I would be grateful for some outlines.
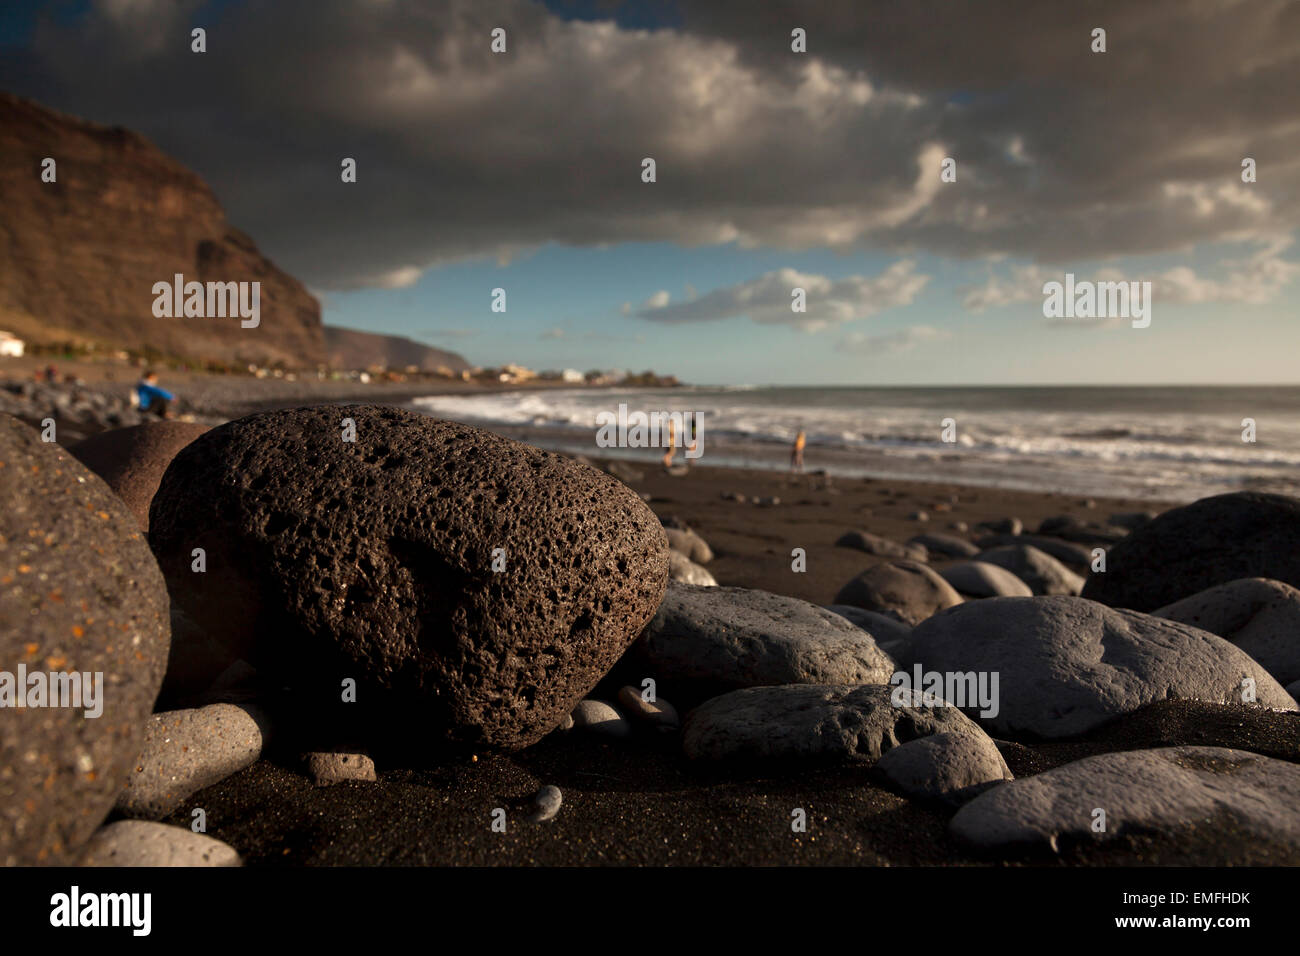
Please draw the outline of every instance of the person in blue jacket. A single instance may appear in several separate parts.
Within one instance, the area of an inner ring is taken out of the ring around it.
[[[152,413],[161,418],[169,418],[169,403],[175,401],[175,396],[157,386],[158,378],[157,373],[152,370],[148,370],[136,386],[136,391],[139,401],[139,405],[141,413]]]

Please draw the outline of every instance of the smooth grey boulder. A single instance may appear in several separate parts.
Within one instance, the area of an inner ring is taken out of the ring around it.
[[[999,675],[999,712],[979,720],[989,730],[1007,738],[1059,738],[1080,734],[1152,701],[1174,698],[1243,703],[1243,677],[1254,678],[1257,703],[1276,709],[1297,710],[1296,702],[1260,664],[1220,637],[1176,622],[1114,608],[1072,596],[993,598],[967,603],[937,615],[912,631],[902,669],[919,664],[926,671]]]
[[[897,617],[900,621],[914,626],[938,611],[961,603],[961,597],[943,578],[926,564],[904,559],[888,561],[866,569],[843,586],[834,599],[833,604],[851,605]]]
[[[913,629],[908,625],[890,616],[850,605],[833,604],[825,605],[826,609],[848,620],[869,633],[879,646],[905,641]]]
[[[994,741],[976,727],[974,731],[947,731],[909,741],[885,752],[875,766],[875,770],[906,795],[926,800],[934,800],[953,806],[966,802],[989,788],[1013,777]]]
[[[669,552],[669,580],[687,584],[708,587],[718,587],[718,582],[708,570],[674,549]]]
[[[1130,835],[1162,834],[1176,839],[1207,837],[1206,843],[1223,851],[1221,859],[1203,861],[1207,866],[1249,862],[1250,848],[1241,844],[1259,841],[1287,856],[1292,864],[1300,860],[1300,765],[1240,750],[1212,747],[1173,747],[1103,754],[1001,785],[965,804],[950,821],[950,831],[961,840],[983,849],[1061,850],[1063,843],[1109,842]],[[1093,831],[1096,809],[1105,810],[1105,831]]]
[[[873,555],[890,558],[904,558],[920,561],[928,561],[928,550],[923,546],[911,544],[905,545],[872,533],[854,529],[846,532],[835,541],[835,546],[853,548]]]
[[[79,865],[90,867],[220,867],[241,865],[240,856],[231,846],[206,835],[193,832],[187,828],[142,820],[125,820],[110,824],[96,831],[86,846]]]
[[[980,549],[970,542],[958,537],[937,532],[931,532],[912,537],[905,544],[910,545],[916,545],[926,549],[930,553],[940,555],[947,558],[967,558],[974,557]]]
[[[977,560],[958,563],[939,570],[939,574],[965,599],[976,599],[1001,596],[1032,596],[1033,592],[1029,586],[1013,573],[997,565]]]
[[[872,635],[842,617],[808,602],[759,590],[736,588],[701,588],[671,583],[661,606],[632,651],[641,665],[639,673],[655,679],[658,689],[671,698],[687,704],[734,689],[774,684],[866,684],[887,682],[894,669],[893,660],[879,648]]]
[[[101,432],[71,446],[69,452],[99,476],[128,506],[144,531],[148,532],[150,504],[168,465],[178,451],[207,430],[209,426],[172,420],[162,420]]]
[[[1177,621],[1211,632],[1234,644],[1261,664],[1279,683],[1289,684],[1300,679],[1300,590],[1282,582],[1250,577],[1222,584],[1154,611],[1155,616]]]
[[[1009,571],[1025,582],[1035,595],[1078,595],[1083,588],[1083,578],[1071,571],[1058,561],[1036,547],[1028,545],[1008,545],[981,552],[976,560],[1001,567]]]
[[[1025,534],[1026,535],[991,535],[982,537],[976,542],[980,550],[988,550],[1008,545],[1015,546],[1026,545],[1035,547],[1069,567],[1085,570],[1089,569],[1093,561],[1092,549],[1082,544],[1068,541],[1055,537]]]
[[[983,734],[961,711],[933,697],[880,684],[853,687],[841,685],[794,685],[759,687],[736,691],[709,700],[688,715],[683,730],[683,747],[688,758],[713,760],[804,759],[870,764],[894,747],[921,737],[944,732]],[[896,689],[906,703],[896,706],[891,698]]]
[[[264,713],[253,706],[217,703],[205,707],[154,714],[147,721],[142,749],[117,799],[115,808],[125,816],[158,820],[178,810],[191,795],[228,777],[254,763],[261,755],[268,724]]]
[[[1083,596],[1113,606],[1149,612],[1229,581],[1245,578],[1267,578],[1300,587],[1300,499],[1283,495],[1254,492],[1238,492],[1205,498],[1186,506],[1172,509],[1141,525],[1107,551],[1107,571],[1090,575]]]
[[[668,538],[670,548],[680,553],[697,564],[705,564],[713,560],[713,552],[705,540],[692,530],[666,527],[665,532]]]
[[[6,414],[0,417],[0,690],[0,866],[69,865],[111,809],[137,753],[164,675],[170,642],[169,601],[163,577],[134,515],[101,479],[56,443],[45,443],[38,432]]]

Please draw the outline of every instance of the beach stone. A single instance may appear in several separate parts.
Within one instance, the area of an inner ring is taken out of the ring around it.
[[[1067,566],[1088,569],[1092,561],[1092,549],[1080,544],[1049,536],[1024,534],[1019,536],[1007,535],[991,535],[980,538],[976,543],[981,551],[1006,546],[1032,546],[1049,555]]]
[[[973,730],[937,733],[906,742],[885,752],[875,766],[876,771],[906,795],[925,800],[934,800],[953,806],[959,805],[1013,776],[994,741],[976,726]]]
[[[878,647],[872,635],[838,615],[805,601],[758,590],[735,588],[698,588],[672,583],[658,611],[633,649],[642,674],[655,678],[657,688],[677,699],[693,702],[737,688],[778,684],[862,684],[887,682],[894,670],[893,661]]]
[[[626,713],[635,719],[666,727],[677,727],[681,721],[674,706],[657,695],[653,701],[643,699],[641,691],[631,686],[623,686],[618,693],[618,702]]]
[[[671,550],[669,556],[669,579],[675,581],[686,584],[709,587],[717,587],[718,583],[711,573],[705,568],[697,564],[676,550]]]
[[[1205,498],[1186,506],[1172,509],[1133,530],[1128,536],[1107,550],[1107,571],[1090,575],[1082,595],[1108,605],[1149,612],[1229,581],[1245,578],[1265,578],[1300,587],[1300,498],[1257,492],[1238,492]]]
[[[906,641],[911,632],[911,627],[890,616],[850,605],[827,605],[826,609],[846,619],[869,633],[879,646],[892,642]]]
[[[367,754],[355,751],[348,752],[312,752],[307,755],[306,763],[308,771],[317,786],[326,786],[349,781],[373,782],[377,780],[376,769],[372,758]]]
[[[127,505],[145,532],[149,526],[149,507],[168,465],[178,451],[208,430],[208,426],[178,421],[158,421],[104,432],[91,436],[69,448],[70,453],[103,479],[106,483]]]
[[[1031,596],[1033,592],[1029,586],[1013,573],[1000,566],[977,560],[958,563],[939,570],[939,574],[965,599],[1004,596]]]
[[[1034,595],[1079,595],[1083,585],[1083,578],[1066,568],[1063,564],[1032,545],[1009,545],[980,552],[976,561],[996,565],[1009,571],[1029,586]]]
[[[1023,531],[1023,523],[1018,517],[1008,517],[1000,519],[990,520],[978,523],[977,527],[985,529],[994,534],[1020,535]]]
[[[970,602],[932,617],[912,632],[903,669],[916,665],[940,673],[999,674],[998,714],[979,718],[981,725],[1009,739],[1034,738],[1052,739],[1081,734],[1152,701],[1175,698],[1242,703],[1242,677],[1255,678],[1257,702],[1266,707],[1296,711],[1297,703],[1259,664],[1222,638],[1183,624],[1135,612],[1113,609],[1076,596],[993,598]]]
[[[252,706],[220,703],[199,708],[154,714],[147,719],[141,751],[114,808],[125,816],[158,820],[180,808],[191,795],[228,777],[254,763],[261,755],[268,723],[264,714]]]
[[[838,538],[834,546],[853,548],[874,555],[891,558],[906,558],[918,561],[927,561],[928,553],[924,546],[910,545],[903,545],[889,539],[862,530],[850,530]]]
[[[711,549],[705,540],[692,530],[684,529],[666,528],[665,532],[668,537],[669,547],[678,552],[697,564],[705,564],[713,560],[714,556]]]
[[[630,735],[631,728],[628,722],[615,706],[607,702],[593,699],[579,701],[572,713],[573,728],[611,737],[626,737]]]
[[[948,523],[948,529],[961,533],[966,533],[970,530],[966,521],[957,520]]]
[[[548,821],[557,815],[562,805],[562,791],[554,785],[546,785],[534,797],[533,801],[535,808],[534,812],[527,818],[530,823],[539,823]]]
[[[923,510],[910,512],[907,519],[923,523],[929,521],[929,514]]]
[[[905,559],[898,559],[878,564],[862,572],[842,587],[832,603],[851,605],[897,617],[902,622],[914,626],[938,611],[961,603],[961,597],[941,576],[925,564]]]
[[[949,822],[954,836],[981,849],[1060,851],[1063,844],[1083,844],[1157,834],[1180,840],[1202,836],[1224,854],[1220,859],[1204,859],[1206,866],[1248,862],[1250,857],[1237,857],[1256,841],[1282,853],[1292,863],[1300,862],[1300,765],[1236,749],[1186,746],[1101,754],[1001,785],[965,804]],[[1106,829],[1099,833],[1092,830],[1094,808],[1106,811]]]
[[[90,867],[220,867],[241,865],[240,857],[232,847],[207,835],[193,832],[183,827],[142,820],[125,820],[110,824],[95,832],[86,847],[79,865]]]
[[[1218,635],[1238,647],[1265,668],[1279,683],[1288,684],[1300,679],[1300,590],[1282,582],[1259,578],[1249,578],[1226,583],[1153,611],[1153,615],[1187,624]]]
[[[632,465],[615,459],[606,462],[604,469],[607,473],[625,483],[641,482],[644,478],[644,471]]]
[[[0,711],[0,865],[70,864],[110,810],[140,746],[164,673],[169,643],[168,597],[162,576],[133,514],[102,480],[56,443],[44,443],[36,431],[8,415],[0,415],[0,614],[0,671],[8,675],[6,695],[26,692],[15,686],[21,664],[29,675],[62,671],[92,675],[95,701],[82,700],[83,706],[6,707]],[[85,714],[102,708],[97,718]]]
[[[1065,514],[1048,517],[1042,520],[1037,530],[1037,534],[1051,536],[1062,530],[1083,528],[1086,524],[1084,520],[1074,515]]]
[[[734,691],[710,700],[688,713],[683,730],[683,745],[686,755],[693,760],[761,759],[806,759],[871,764],[892,748],[921,737],[942,732],[982,733],[961,711],[913,691],[904,691],[906,704],[896,707],[891,699],[892,687],[878,684],[855,686],[810,684],[756,687]]]
[[[1131,531],[1153,520],[1157,515],[1155,511],[1146,510],[1144,511],[1115,513],[1110,515],[1108,519],[1108,524]]]
[[[389,406],[328,405],[261,413],[212,429],[176,455],[153,502],[150,537],[178,604],[233,654],[267,676],[336,706],[343,679],[356,680],[356,700],[373,709],[376,734],[394,721],[417,720],[427,743],[519,749],[545,736],[610,669],[657,609],[667,580],[668,550],[664,531],[653,512],[625,485],[577,462],[482,430]],[[192,574],[190,551],[206,548],[207,573]],[[344,418],[354,422],[356,442],[342,441]]]
[[[980,549],[962,538],[937,532],[932,532],[915,536],[907,541],[906,544],[920,547],[929,552],[952,558],[967,558],[974,557]]]

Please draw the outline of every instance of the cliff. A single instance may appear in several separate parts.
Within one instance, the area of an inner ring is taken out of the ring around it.
[[[325,349],[328,363],[337,368],[366,369],[376,365],[403,372],[408,366],[415,366],[425,372],[435,372],[443,368],[457,373],[470,367],[464,358],[459,354],[430,347],[403,337],[371,333],[326,325],[324,329]]]
[[[0,91],[0,325],[32,343],[72,341],[116,348],[152,348],[171,355],[236,363],[313,367],[326,361],[319,304],[300,283],[262,256],[251,239],[231,227],[211,190],[202,179],[136,133],[67,116]],[[260,282],[260,322],[256,328],[243,328],[239,317],[157,318],[154,313],[154,283],[171,281],[180,272],[186,282]],[[42,162],[48,156],[56,161],[57,181],[42,182]]]

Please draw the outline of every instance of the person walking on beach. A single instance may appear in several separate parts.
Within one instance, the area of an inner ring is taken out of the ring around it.
[[[791,458],[791,471],[801,474],[804,472],[804,449],[806,442],[806,437],[805,432],[801,426],[793,443]]]
[[[154,414],[163,419],[170,417],[169,410],[169,403],[175,401],[175,396],[165,390],[158,387],[158,374],[152,370],[147,370],[137,385],[135,390],[138,397],[140,412],[147,414]]]
[[[672,418],[668,418],[668,433],[667,450],[663,457],[663,464],[666,469],[671,467],[675,452],[676,439],[675,430],[675,424]]]

